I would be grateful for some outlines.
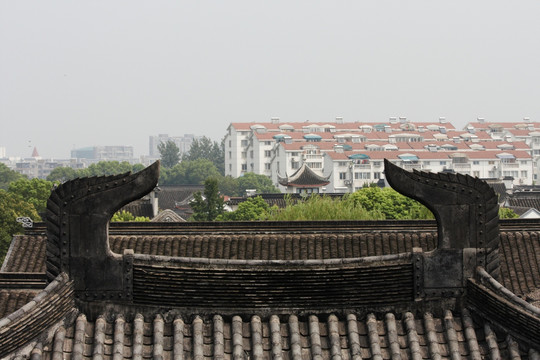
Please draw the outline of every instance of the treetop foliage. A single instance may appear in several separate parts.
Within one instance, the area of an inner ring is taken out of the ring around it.
[[[220,145],[217,141],[212,141],[209,137],[204,136],[199,139],[194,139],[190,147],[190,150],[182,155],[182,161],[193,161],[201,159],[205,159],[211,161],[215,166],[219,173],[219,174],[224,175],[224,138]]]
[[[192,220],[197,221],[213,221],[224,212],[224,201],[219,193],[217,179],[215,178],[208,178],[204,183],[204,198],[200,191],[194,194],[194,199],[190,205],[194,212],[192,216]]]
[[[20,196],[2,189],[0,189],[0,264],[1,264],[8,249],[13,235],[24,232],[23,231],[22,225],[15,220],[19,217],[29,217],[34,221],[39,221],[40,218],[33,205],[27,202]]]
[[[166,142],[161,142],[158,146],[158,150],[160,154],[161,158],[161,163],[164,168],[171,168],[180,162],[180,151],[177,145],[171,140],[170,140]]]
[[[8,192],[16,195],[28,203],[31,204],[38,213],[43,213],[46,209],[46,203],[51,193],[54,183],[49,181],[35,178],[31,179],[26,179],[19,179],[9,184]]]
[[[263,198],[258,196],[248,198],[246,201],[240,203],[237,210],[232,212],[225,212],[221,215],[216,218],[217,221],[243,221],[260,220],[264,220],[268,217],[268,213],[270,210],[269,206]]]
[[[206,159],[199,159],[195,160],[185,160],[171,168],[164,168],[160,169],[160,174],[159,185],[172,185],[203,184],[207,178],[217,178],[221,176],[218,170],[210,160]]]
[[[63,182],[77,178],[96,176],[103,176],[114,175],[129,172],[137,172],[145,168],[143,164],[135,164],[133,165],[125,161],[121,162],[115,161],[101,161],[91,165],[86,168],[77,170],[67,167],[60,167],[53,169],[47,178],[48,181],[57,182]]]
[[[275,187],[270,179],[266,176],[257,174],[251,172],[245,174],[242,176],[237,178],[233,178],[230,176],[224,176],[219,179],[219,186],[221,193],[231,196],[244,196],[247,189],[255,189],[258,194],[269,193],[279,193],[280,191]]]
[[[121,210],[121,211],[116,212],[113,216],[110,221],[113,222],[149,222],[150,218],[143,216],[139,216],[135,217],[131,212],[125,210]]]
[[[2,189],[6,190],[11,182],[15,181],[18,179],[25,178],[25,176],[24,176],[19,173],[8,168],[5,164],[1,163],[0,164],[0,189]]]

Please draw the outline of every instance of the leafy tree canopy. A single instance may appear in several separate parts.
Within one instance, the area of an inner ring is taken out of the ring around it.
[[[199,139],[195,139],[192,143],[189,151],[182,155],[182,161],[192,161],[200,159],[206,159],[212,161],[218,170],[221,175],[224,175],[224,141],[223,139],[220,145],[217,141],[212,141],[209,137],[204,136]]]
[[[232,212],[225,212],[216,219],[219,221],[244,221],[263,220],[265,219],[270,208],[268,204],[259,196],[254,197],[249,197],[246,201],[242,202],[238,205],[238,209]]]
[[[410,198],[405,196],[390,188],[367,187],[359,190],[349,196],[347,199],[357,205],[361,206],[368,211],[377,211],[383,214],[386,219],[433,219],[433,214],[427,208],[418,202]]]
[[[43,213],[46,209],[46,204],[54,184],[49,181],[35,178],[31,179],[26,179],[22,178],[9,184],[8,192],[14,194],[33,206],[38,213]]]
[[[166,168],[171,168],[179,163],[180,159],[180,151],[177,145],[171,140],[160,143],[158,146],[158,150],[160,154],[162,166]]]
[[[280,193],[279,189],[274,186],[270,178],[264,175],[261,175],[249,172],[237,178],[238,185],[237,196],[244,196],[246,189],[255,189],[259,193]]]
[[[131,171],[132,172],[137,172],[144,169],[144,165],[140,164],[131,165],[130,163],[125,161],[121,162],[115,161],[101,161],[95,164],[92,164],[87,168],[77,170],[67,167],[60,167],[53,169],[47,178],[48,181],[59,182],[63,182],[77,178],[93,176],[102,176],[119,174]]]
[[[31,204],[26,202],[19,196],[1,189],[0,190],[0,264],[1,264],[6,254],[13,235],[24,232],[23,231],[22,225],[15,220],[19,217],[29,217],[35,221],[39,221],[40,219],[39,215]]]
[[[385,218],[381,212],[375,210],[369,211],[346,198],[342,199],[336,198],[336,199],[326,196],[322,196],[314,194],[303,201],[293,202],[291,198],[287,199],[287,206],[282,209],[276,207],[272,208],[266,216],[267,220],[293,221],[298,220],[381,220]]]
[[[19,173],[8,168],[5,164],[1,163],[0,164],[0,189],[7,189],[10,183],[18,179],[25,178],[25,176],[24,176]]]
[[[216,178],[221,177],[216,167],[210,160],[204,159],[198,159],[191,161],[183,161],[180,163],[169,169],[165,168],[160,170],[160,178],[159,183],[162,185],[173,185],[196,184],[203,184],[207,178],[211,177]]]
[[[204,197],[200,192],[194,193],[194,199],[190,205],[194,212],[192,216],[192,220],[197,221],[213,221],[224,212],[224,202],[222,197],[220,196],[218,188],[218,180],[215,178],[207,178],[204,183]]]
[[[500,207],[499,210],[499,218],[503,219],[507,219],[518,218],[519,216],[519,215],[515,213],[512,209],[508,208]]]
[[[125,210],[121,210],[121,211],[116,212],[111,219],[111,222],[149,222],[150,218],[142,216],[138,216],[136,217],[130,212]]]
[[[92,164],[85,169],[81,169],[81,176],[99,176],[114,175],[128,172],[132,171],[133,167],[130,163],[125,161],[121,162],[115,161],[101,161],[97,163]]]
[[[74,169],[69,167],[57,167],[51,171],[47,177],[48,182],[49,181],[56,182],[63,182],[74,179],[81,176],[78,176],[78,172]]]

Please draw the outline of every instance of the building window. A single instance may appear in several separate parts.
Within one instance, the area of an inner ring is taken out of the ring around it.
[[[480,161],[473,161],[473,165],[479,165],[480,163]]]
[[[229,164],[229,171],[232,172],[232,164]]]
[[[307,164],[310,168],[322,168],[322,163],[320,162],[315,162]]]
[[[232,143],[230,139],[228,142],[229,144],[229,148],[232,147]]]
[[[340,172],[339,174],[339,178],[340,180],[344,180],[348,177],[346,175],[348,174],[345,172]]]
[[[297,161],[291,161],[291,168],[294,169],[298,169],[300,167],[300,163]]]
[[[521,162],[520,160],[521,165],[527,165],[527,161],[526,160],[522,160]]]
[[[480,172],[478,171],[473,171],[473,176],[478,178],[479,176],[480,178]]]
[[[522,170],[521,173],[521,177],[523,178],[527,178],[528,176],[528,172],[526,170]]]
[[[380,178],[381,173],[379,172],[374,172],[374,179],[380,179],[381,177]]]
[[[247,156],[247,151],[246,153],[245,151],[241,153],[242,160],[243,158],[244,160]]]
[[[271,163],[265,163],[265,170],[271,170]]]
[[[446,161],[440,161],[440,165],[444,165],[442,166],[446,165]]]
[[[271,157],[271,150],[265,150],[264,154],[266,158],[267,157]]]
[[[230,151],[228,152],[229,156],[229,159],[233,158],[232,157],[232,152]]]
[[[250,158],[253,159],[253,150],[251,150],[250,153]]]
[[[514,179],[518,178],[518,171],[503,171],[503,175],[504,177],[509,176],[513,177]]]
[[[247,146],[248,144],[248,140],[241,140],[241,146]]]
[[[424,161],[424,165],[430,165],[430,161]]]
[[[247,164],[242,164],[242,171],[247,171]]]
[[[370,179],[371,177],[371,173],[369,172],[356,172],[354,175],[356,180],[365,179]]]

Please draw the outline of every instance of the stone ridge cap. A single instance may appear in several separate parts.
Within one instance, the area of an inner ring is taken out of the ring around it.
[[[70,281],[68,276],[66,273],[62,272],[44,289],[39,292],[32,300],[14,312],[10,314],[5,317],[0,319],[0,333],[2,329],[21,318],[35,307],[47,300],[48,296],[55,294],[56,290],[66,283]]]
[[[18,234],[17,235],[13,235],[12,240],[9,247],[7,252],[4,258],[4,260],[1,267],[0,268],[0,272],[5,272],[8,266],[8,260],[11,256],[14,249],[18,246],[18,242],[20,242],[22,237],[27,236]]]
[[[495,279],[482,267],[477,267],[476,274],[481,284],[487,287],[498,295],[502,297],[513,305],[520,308],[537,317],[540,318],[540,309],[532,304],[524,300],[505,287]]]
[[[139,260],[159,263],[161,262],[169,264],[173,263],[180,264],[223,265],[251,265],[255,266],[266,265],[300,265],[304,266],[317,265],[335,265],[358,264],[371,264],[379,262],[384,262],[404,260],[412,260],[412,252],[405,253],[384,255],[352,258],[338,258],[318,260],[319,259],[297,260],[253,260],[231,259],[200,258],[188,257],[174,257],[158,255],[136,254],[133,256],[135,261]]]

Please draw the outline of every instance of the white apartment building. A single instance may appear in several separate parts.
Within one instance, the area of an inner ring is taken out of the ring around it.
[[[532,157],[525,151],[508,150],[510,151],[492,150],[480,151],[474,150],[458,152],[443,150],[435,152],[429,151],[420,152],[392,151],[367,151],[363,152],[343,151],[325,152],[325,175],[331,175],[331,182],[327,187],[329,192],[351,192],[384,178],[384,159],[388,159],[393,163],[409,171],[418,170],[429,172],[451,172],[470,175],[475,177],[497,179],[512,177],[514,184],[532,184],[533,166]]]
[[[290,176],[305,164],[318,175],[329,178],[331,182],[327,187],[327,192],[348,192],[383,178],[383,159],[387,158],[408,170],[416,169],[435,172],[452,171],[484,178],[496,178],[513,177],[514,184],[532,184],[537,176],[540,163],[540,128],[530,125],[506,129],[510,125],[486,127],[489,131],[475,128],[474,123],[468,124],[464,130],[458,130],[443,119],[430,123],[412,123],[402,118],[392,118],[386,123],[345,123],[339,117],[335,123],[280,123],[277,118],[268,123],[230,123],[225,140],[225,173],[234,177],[250,172],[269,176],[276,187],[286,191],[279,183],[278,178]]]

